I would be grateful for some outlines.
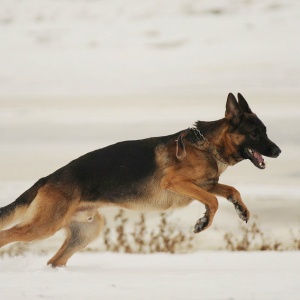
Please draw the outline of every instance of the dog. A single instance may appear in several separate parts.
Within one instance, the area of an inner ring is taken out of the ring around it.
[[[49,237],[62,228],[66,229],[66,238],[61,248],[47,263],[54,267],[65,266],[69,258],[76,252],[84,248],[99,235],[104,223],[98,210],[108,205],[126,209],[149,211],[154,210],[162,211],[186,206],[194,200],[204,203],[206,210],[204,216],[199,219],[193,229],[196,234],[210,227],[218,207],[217,195],[223,197],[232,203],[241,219],[247,223],[249,216],[249,212],[238,191],[233,187],[219,183],[219,178],[228,166],[232,166],[243,160],[248,159],[259,169],[265,169],[264,156],[276,158],[281,152],[280,148],[268,138],[265,125],[251,110],[247,102],[242,95],[238,93],[238,102],[232,92],[227,97],[225,117],[219,120],[209,122],[197,121],[194,126],[171,135],[130,141],[123,141],[83,155],[48,176],[42,178],[10,204],[0,209],[0,247],[16,241],[28,242]],[[4,230],[12,223],[17,224]]]

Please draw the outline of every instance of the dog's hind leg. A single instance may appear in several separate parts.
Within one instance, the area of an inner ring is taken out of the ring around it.
[[[25,242],[29,242],[49,237],[64,226],[71,216],[78,204],[77,202],[70,199],[62,192],[54,188],[48,186],[40,189],[35,198],[26,210],[22,221],[18,224],[9,229],[0,232],[0,247],[10,243],[18,241]]]
[[[93,212],[93,214],[85,220],[76,220],[72,221],[65,227],[67,231],[67,236],[63,244],[57,253],[48,261],[48,265],[52,265],[53,267],[64,266],[72,255],[78,251],[82,250],[84,248],[98,236],[104,224],[103,218],[101,216],[98,212]]]
[[[45,178],[42,178],[36,182],[32,187],[27,190],[15,200],[15,201],[8,205],[4,207],[0,208],[0,230],[6,227],[20,219],[26,210],[27,210],[31,203],[35,198],[40,188],[44,185],[46,180]]]

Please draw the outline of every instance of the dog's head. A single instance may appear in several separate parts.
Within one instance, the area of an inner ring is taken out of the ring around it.
[[[238,94],[238,102],[232,93],[230,93],[227,98],[225,118],[229,121],[230,126],[229,135],[238,152],[238,156],[244,159],[249,159],[254,165],[260,169],[265,169],[265,164],[263,156],[277,158],[281,152],[280,148],[268,138],[266,128],[262,122],[251,110],[247,102],[241,94]]]

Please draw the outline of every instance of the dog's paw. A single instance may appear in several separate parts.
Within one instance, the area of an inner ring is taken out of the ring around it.
[[[234,203],[233,204],[238,215],[241,219],[247,223],[249,219],[250,214],[248,210],[245,206],[240,205],[238,201],[236,201],[232,196],[228,197],[228,201],[232,203]]]
[[[200,218],[197,222],[194,227],[194,233],[199,233],[204,230],[205,230],[208,225],[209,221],[209,220],[208,216],[203,216],[205,217]]]
[[[249,219],[250,214],[247,208],[240,205],[236,203],[234,206],[235,206],[235,209],[238,215],[241,219],[247,223]]]

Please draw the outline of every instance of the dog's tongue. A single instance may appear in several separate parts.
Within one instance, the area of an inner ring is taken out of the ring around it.
[[[254,156],[258,161],[259,163],[263,163],[264,161],[264,160],[261,154],[255,151],[254,152]]]

